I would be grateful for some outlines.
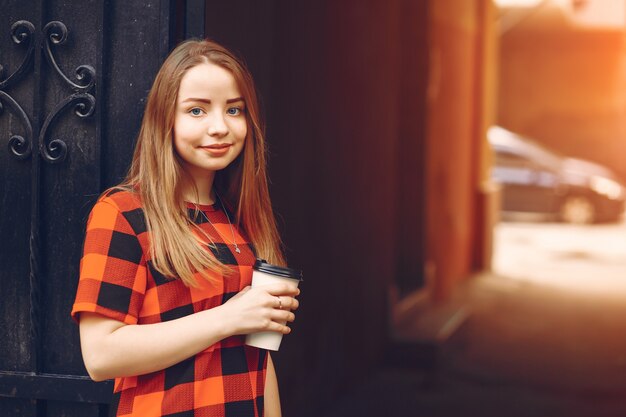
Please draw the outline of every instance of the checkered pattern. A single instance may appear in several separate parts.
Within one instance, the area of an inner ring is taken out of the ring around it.
[[[231,241],[225,240],[232,236],[225,213],[214,206],[199,206],[211,222],[201,215],[196,216],[192,205],[188,206],[190,217],[215,240],[215,246],[209,248],[220,261],[233,267],[236,273],[211,283],[198,276],[199,288],[188,288],[179,280],[167,279],[153,268],[148,248],[150,236],[147,231],[140,202],[132,192],[115,190],[104,194],[95,205],[89,217],[80,269],[80,278],[72,314],[74,320],[80,312],[93,312],[130,324],[147,324],[171,320],[221,305],[251,282],[252,268],[255,259],[254,248],[236,231],[236,241],[241,250],[240,254],[235,252]],[[263,398],[267,359],[267,351],[244,345],[244,336],[234,336],[221,341],[195,356],[166,369],[145,375],[116,379],[110,415],[121,417],[137,416],[144,417],[234,417],[263,416]]]

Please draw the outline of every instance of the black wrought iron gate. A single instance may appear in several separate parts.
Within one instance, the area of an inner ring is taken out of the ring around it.
[[[176,5],[181,1],[158,0],[135,2],[92,0],[2,0],[0,7],[0,410],[0,416],[83,417],[106,415],[112,383],[93,383],[86,375],[80,353],[77,328],[68,317],[75,291],[85,221],[91,205],[101,191],[119,181],[127,167],[143,109],[143,102],[154,75],[173,42]]]

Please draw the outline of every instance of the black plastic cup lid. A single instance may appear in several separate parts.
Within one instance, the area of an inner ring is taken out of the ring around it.
[[[253,267],[257,271],[266,273],[286,278],[295,279],[303,282],[302,274],[302,270],[293,269],[270,264],[264,259],[257,259]]]

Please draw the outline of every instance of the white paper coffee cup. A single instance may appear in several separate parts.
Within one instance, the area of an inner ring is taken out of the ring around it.
[[[253,288],[272,284],[280,282],[286,282],[296,288],[302,280],[302,272],[298,270],[278,266],[267,263],[265,260],[257,260],[254,265],[251,285]],[[278,351],[281,343],[283,334],[278,332],[268,331],[247,334],[245,343],[248,345],[274,351]],[[280,324],[286,324],[285,321]]]

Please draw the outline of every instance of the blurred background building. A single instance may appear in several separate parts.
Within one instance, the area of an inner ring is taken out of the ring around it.
[[[533,137],[550,146],[569,155],[588,158],[608,165],[626,179],[626,166],[623,159],[626,149],[624,120],[626,109],[624,26],[624,2],[620,0],[554,1],[503,1],[500,16],[500,73],[498,95],[498,123],[514,131]]]

